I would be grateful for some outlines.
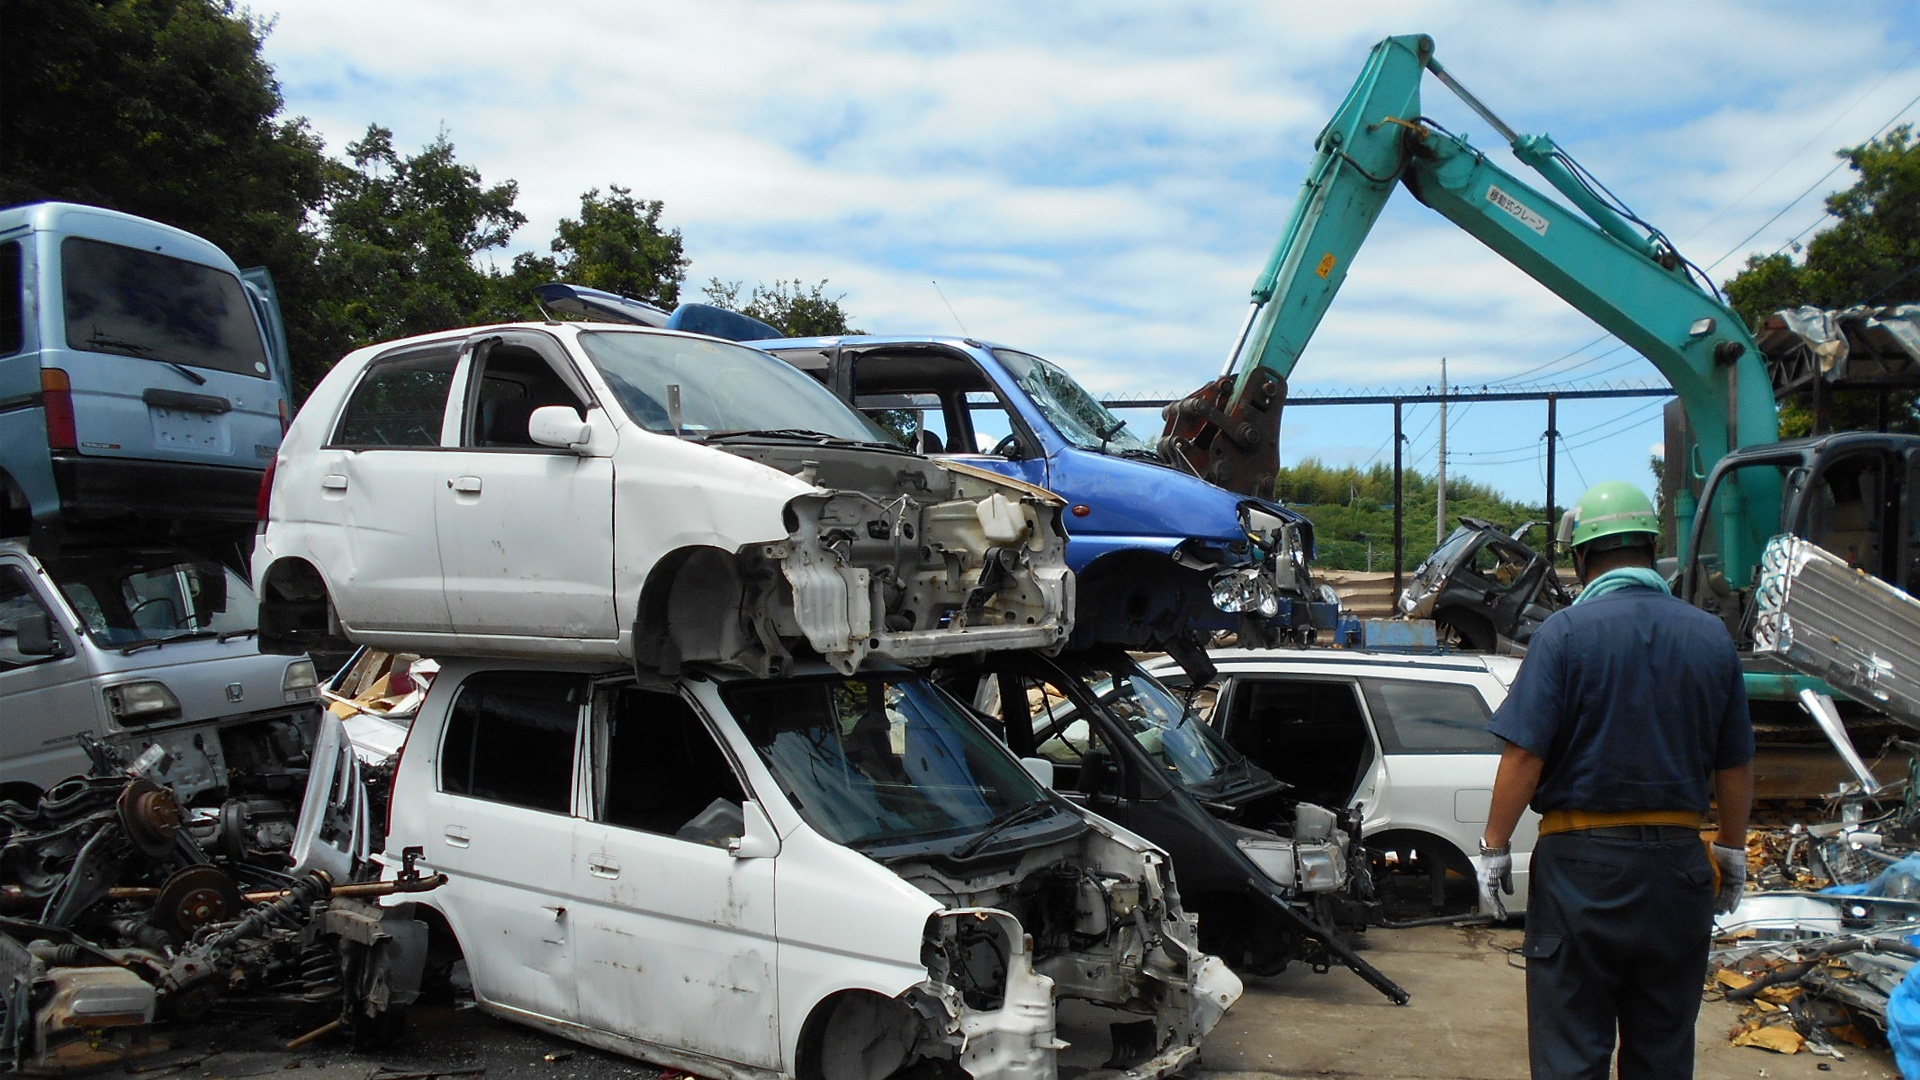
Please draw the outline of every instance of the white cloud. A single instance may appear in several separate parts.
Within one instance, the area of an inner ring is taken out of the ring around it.
[[[490,181],[518,181],[522,247],[542,247],[585,190],[617,183],[664,204],[693,261],[690,293],[707,280],[826,279],[866,329],[953,333],[956,321],[930,282],[936,279],[969,332],[1056,358],[1100,393],[1175,393],[1216,374],[1245,310],[1247,291],[1285,223],[1318,133],[1383,35],[1428,31],[1445,66],[1516,128],[1552,136],[1702,264],[1738,248],[1714,273],[1728,278],[1751,251],[1772,251],[1815,219],[1824,187],[1771,225],[1760,226],[1830,169],[1834,148],[1861,141],[1920,90],[1920,30],[1910,0],[1855,4],[1845,14],[1780,0],[1611,0],[1605,3],[1427,0],[1316,5],[1113,0],[1078,4],[711,0],[705,4],[560,2],[534,9],[504,0],[283,0],[259,12],[278,19],[267,45],[292,113],[307,116],[336,153],[374,121],[393,128],[401,148],[420,146],[444,126],[462,159]],[[1604,340],[1591,322],[1401,192],[1395,195],[1294,375],[1296,387],[1417,386],[1436,381],[1440,355],[1458,382],[1493,382],[1565,357],[1529,378],[1657,377]],[[1289,415],[1288,457],[1331,456],[1381,441],[1309,420],[1303,408]],[[1423,84],[1424,111],[1498,152],[1491,129],[1430,77]],[[1486,466],[1489,480],[1516,493],[1540,485],[1532,465]],[[1618,470],[1644,471],[1639,437],[1574,452],[1618,457]],[[1514,442],[1503,421],[1485,431],[1492,447]],[[1458,437],[1466,452],[1482,437],[1467,419]],[[1494,160],[1539,185],[1500,151]]]

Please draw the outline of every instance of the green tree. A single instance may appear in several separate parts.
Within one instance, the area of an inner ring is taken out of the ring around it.
[[[321,315],[333,345],[328,362],[355,346],[500,318],[500,274],[477,266],[475,256],[502,247],[526,218],[513,208],[518,188],[512,180],[486,186],[477,170],[457,161],[452,143],[444,131],[413,157],[402,157],[394,148],[391,130],[373,124],[362,139],[346,147],[351,164],[330,163],[318,271],[322,286]],[[309,385],[325,369],[297,371]]]
[[[712,303],[752,316],[781,329],[790,336],[801,337],[859,334],[865,332],[851,326],[852,316],[841,305],[844,294],[828,296],[826,279],[807,287],[798,280],[775,280],[772,285],[755,284],[744,303],[740,297],[743,286],[740,281],[726,282],[714,277],[703,290]]]
[[[203,236],[228,252],[241,266],[266,265],[277,280],[296,357],[314,352],[314,237],[304,223],[322,200],[325,159],[320,141],[302,119],[282,117],[282,93],[260,51],[268,26],[220,0],[0,0],[0,24],[11,47],[0,69],[0,206],[54,199],[94,204],[158,220]]]
[[[1746,266],[1724,286],[1734,308],[1755,328],[1775,310],[1805,305],[1833,309],[1862,305],[1880,306],[1920,300],[1920,151],[1912,125],[1903,125],[1872,141],[1838,152],[1857,176],[1852,185],[1825,200],[1834,224],[1813,236],[1799,259],[1785,253],[1749,257]],[[1834,426],[1842,429],[1874,426],[1875,394],[1838,394],[1832,405]],[[1806,401],[1787,402],[1782,411],[1782,434],[1799,435],[1811,429],[1811,416]],[[1920,431],[1915,394],[1906,392],[1894,395],[1894,426],[1899,430]]]
[[[1276,478],[1276,497],[1314,522],[1317,552],[1315,565],[1331,569],[1366,570],[1369,541],[1373,552],[1372,566],[1377,571],[1392,571],[1393,513],[1394,493],[1392,467],[1378,464],[1366,469],[1330,466],[1311,458],[1296,465],[1282,467]],[[1403,570],[1411,570],[1432,551],[1438,494],[1436,478],[1409,469],[1403,475]],[[1546,515],[1542,507],[1511,501],[1485,485],[1451,476],[1448,483],[1449,533],[1462,515],[1481,518],[1510,529],[1529,521],[1543,521]],[[1535,547],[1543,546],[1548,535],[1537,528],[1524,538]]]
[[[611,183],[604,197],[594,188],[581,195],[580,217],[561,219],[552,245],[554,270],[560,280],[640,300],[668,309],[676,306],[689,262],[684,254],[682,235],[678,229],[664,230],[659,226],[664,204],[659,200],[635,199],[628,188]]]

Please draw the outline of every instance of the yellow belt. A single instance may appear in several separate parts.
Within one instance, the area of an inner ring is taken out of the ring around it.
[[[1684,827],[1698,830],[1704,827],[1703,816],[1696,812],[1669,810],[1591,811],[1570,809],[1554,809],[1542,814],[1539,834],[1544,836],[1558,833],[1625,825],[1666,825]]]

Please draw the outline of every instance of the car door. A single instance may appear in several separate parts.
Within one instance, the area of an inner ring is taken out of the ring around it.
[[[455,633],[548,638],[610,640],[619,636],[613,589],[613,459],[538,445],[529,436],[528,419],[535,408],[563,405],[585,417],[590,395],[556,339],[533,331],[502,331],[470,342],[457,443],[441,457],[442,483],[434,491],[434,514],[449,613]]]
[[[776,858],[736,858],[728,844],[742,835],[744,788],[735,765],[694,707],[678,696],[616,683],[601,685],[594,698],[590,745],[590,807],[576,828],[572,874],[581,912],[576,960],[582,1022],[591,1027],[777,1071],[781,1064],[774,912]]]
[[[1397,824],[1416,821],[1448,823],[1469,854],[1490,815],[1493,782],[1504,743],[1487,729],[1494,708],[1489,696],[1491,675],[1464,672],[1441,678],[1364,677],[1362,688],[1391,769],[1391,797],[1382,803]],[[1512,838],[1515,852],[1530,851],[1537,834],[1538,814],[1525,810]]]
[[[435,895],[462,940],[475,992],[489,1003],[559,1020],[576,1021],[578,1012],[574,968],[579,905],[571,898],[575,820],[572,815],[576,755],[589,686],[584,675],[502,669],[473,673],[458,687],[436,750],[438,790],[430,806],[428,862],[450,879]]]
[[[1377,817],[1384,765],[1356,679],[1343,676],[1235,672],[1223,692],[1212,721],[1228,743],[1277,778],[1293,786],[1294,797],[1323,807],[1344,808],[1358,801],[1366,804],[1369,824]]]
[[[299,488],[279,501],[289,517],[303,517],[310,549],[326,576],[335,610],[347,628],[393,632],[447,633],[450,627],[435,522],[437,491],[446,483],[448,462],[441,443],[458,356],[458,341],[402,348],[372,359],[352,390],[327,442],[308,460],[289,459],[281,465],[283,485]]]
[[[26,561],[0,556],[0,701],[0,744],[5,746],[0,774],[6,782],[21,781],[43,790],[65,777],[86,772],[90,762],[75,740],[76,733],[101,733],[101,706],[88,675],[87,662],[72,639],[73,626],[57,614],[59,606],[39,593],[35,582],[44,583]]]

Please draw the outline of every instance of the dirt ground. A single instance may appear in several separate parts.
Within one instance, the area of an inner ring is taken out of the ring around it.
[[[1302,968],[1249,982],[1247,991],[1208,1040],[1200,1064],[1185,1075],[1208,1080],[1287,1080],[1336,1077],[1413,1078],[1420,1080],[1525,1080],[1524,973],[1514,952],[1522,939],[1519,928],[1432,928],[1370,932],[1369,960],[1412,992],[1412,1004],[1397,1008],[1343,968],[1321,975]],[[401,1042],[380,1052],[357,1052],[338,1038],[321,1040],[294,1053],[283,1050],[283,1042],[327,1017],[255,1007],[251,1014],[227,1014],[221,1021],[171,1035],[175,1049],[102,1076],[180,1077],[184,1080],[240,1080],[263,1077],[304,1080],[650,1080],[664,1074],[641,1063],[582,1047],[483,1016],[470,1006],[415,1009]],[[1699,1021],[1698,1080],[1774,1079],[1893,1080],[1899,1076],[1890,1051],[1850,1049],[1840,1061],[1805,1053],[1790,1056],[1728,1045],[1737,1010],[1728,1004],[1708,1002]],[[1062,1077],[1094,1077],[1107,1052],[1109,1012],[1068,1003],[1062,1010],[1060,1035],[1075,1044],[1062,1055]]]

